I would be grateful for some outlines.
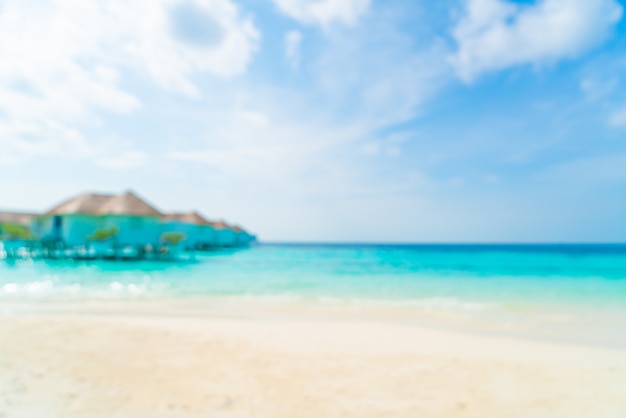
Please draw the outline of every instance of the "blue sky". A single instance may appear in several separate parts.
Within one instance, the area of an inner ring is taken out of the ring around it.
[[[415,0],[121,0],[71,2],[60,0],[0,0],[0,208],[42,210],[82,191],[120,192],[131,188],[166,211],[198,209],[210,217],[241,223],[267,241],[477,242],[498,241],[537,242],[624,242],[626,235],[626,31],[622,3],[615,0],[554,0],[532,1],[486,0],[423,1]]]

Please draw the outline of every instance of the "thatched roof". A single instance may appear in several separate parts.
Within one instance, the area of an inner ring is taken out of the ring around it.
[[[98,215],[115,214],[128,215],[161,216],[159,211],[130,191],[120,195],[88,194],[83,194],[70,199],[64,202],[45,213],[47,215],[84,214]]]
[[[196,225],[211,225],[213,224],[197,212],[193,211],[194,212],[182,213],[171,213],[164,216],[164,221],[177,221],[195,224]]]
[[[65,201],[45,213],[45,215],[76,214],[91,214],[95,215],[99,213],[100,208],[113,197],[113,195],[97,194],[85,193]]]
[[[0,223],[6,223],[17,224],[25,226],[29,226],[32,219],[38,215],[29,213],[13,212],[0,212]]]
[[[219,220],[221,221],[214,221],[209,223],[213,228],[218,229],[231,229],[231,227],[223,221]]]
[[[113,197],[103,204],[103,205],[98,211],[99,214],[115,214],[132,215],[155,216],[162,216],[162,214],[155,208],[140,198],[132,192],[128,192]]]

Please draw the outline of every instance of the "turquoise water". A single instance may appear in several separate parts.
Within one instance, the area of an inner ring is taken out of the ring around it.
[[[198,254],[193,261],[177,263],[169,262],[140,262],[0,261],[0,298],[36,297],[40,298],[77,295],[82,297],[171,296],[207,295],[212,296],[290,296],[308,299],[324,298],[404,301],[431,298],[452,298],[469,301],[542,304],[567,303],[621,307],[626,304],[626,245],[582,245],[554,246],[500,245],[271,245],[265,244],[242,250]]]
[[[198,254],[195,260],[181,263],[143,262],[0,261],[0,301],[101,300],[113,300],[208,297],[213,300],[229,300],[302,301],[320,305],[389,307],[409,312],[456,314],[465,319],[469,317],[498,319],[503,323],[531,317],[546,322],[550,317],[557,326],[560,321],[570,327],[583,326],[599,329],[605,326],[607,334],[616,326],[626,330],[626,245],[325,245],[270,245],[264,244],[241,250]]]

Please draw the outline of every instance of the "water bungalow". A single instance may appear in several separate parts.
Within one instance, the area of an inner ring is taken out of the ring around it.
[[[33,218],[34,218],[38,215],[30,213],[14,212],[0,212],[0,236],[2,232],[2,227],[8,225],[19,225],[28,227]]]
[[[4,254],[17,255],[20,250],[28,245],[32,235],[30,228],[30,223],[36,216],[35,214],[14,212],[0,212],[0,253]]]
[[[217,236],[216,231],[212,223],[197,212],[193,211],[188,213],[173,213],[165,215],[164,220],[164,231],[177,231],[186,235],[185,246],[186,250],[204,250],[218,247]]]
[[[248,245],[256,239],[256,237],[250,234],[245,230],[241,226],[236,225],[231,228],[235,233],[235,246],[243,246]]]
[[[66,200],[41,215],[0,211],[0,258],[25,255],[61,258],[139,258],[178,254],[180,250],[191,251],[249,245],[253,240],[239,240],[235,238],[240,234],[223,222],[212,222],[197,212],[165,214],[135,193],[130,191],[118,195],[85,193]]]
[[[35,235],[41,237],[43,241],[61,241],[66,245],[72,247],[86,245],[94,241],[102,241],[107,234],[103,233],[98,234],[99,231],[110,231],[110,235],[115,238],[117,244],[123,246],[134,246],[158,243],[161,235],[161,222],[162,214],[152,206],[132,192],[128,192],[118,195],[83,194],[65,201],[42,215],[35,218],[32,224],[32,230]]]
[[[223,221],[212,222],[212,225],[216,232],[216,240],[217,246],[222,247],[235,247],[236,243],[236,234],[232,227]]]

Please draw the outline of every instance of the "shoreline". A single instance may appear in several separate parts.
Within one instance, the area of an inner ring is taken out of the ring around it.
[[[621,350],[491,336],[368,319],[281,318],[189,316],[167,314],[153,315],[101,311],[99,315],[32,313],[0,317],[0,339],[11,343],[0,346],[0,414],[9,417],[202,416],[263,417],[472,417],[617,416],[626,409],[626,350]]]
[[[88,298],[0,299],[0,318],[16,316],[65,317],[79,316],[102,317],[149,317],[162,318],[177,317],[193,319],[231,319],[277,321],[284,320],[354,322],[374,321],[394,325],[400,325],[491,337],[513,338],[523,340],[591,347],[626,350],[626,336],[614,331],[626,325],[626,314],[615,315],[605,313],[600,317],[593,317],[573,311],[572,306],[567,310],[536,309],[518,311],[492,310],[479,311],[460,309],[416,309],[416,305],[382,301],[355,300],[347,301],[338,299],[331,302],[324,302],[294,298],[255,296],[173,296],[165,297]]]

